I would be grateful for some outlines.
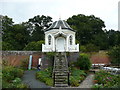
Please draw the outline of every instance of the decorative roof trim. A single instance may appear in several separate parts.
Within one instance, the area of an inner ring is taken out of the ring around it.
[[[48,28],[43,30],[46,31],[44,32],[54,29],[59,29],[60,26],[62,28],[60,29],[65,29],[70,30],[76,32],[76,31],[71,28],[67,23],[65,20],[58,20],[60,21],[56,21],[52,23],[52,25]]]

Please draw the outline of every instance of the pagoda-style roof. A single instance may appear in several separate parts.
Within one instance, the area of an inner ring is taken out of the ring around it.
[[[60,20],[53,22],[53,24],[48,28],[44,30],[45,32],[53,29],[59,29],[59,28],[63,29],[67,29],[75,32],[75,30],[74,30],[69,26],[65,20]]]

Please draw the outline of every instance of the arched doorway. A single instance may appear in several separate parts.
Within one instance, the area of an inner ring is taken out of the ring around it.
[[[63,37],[57,37],[56,40],[56,51],[59,52],[64,52],[66,47],[64,46],[66,46],[65,43],[65,38]]]

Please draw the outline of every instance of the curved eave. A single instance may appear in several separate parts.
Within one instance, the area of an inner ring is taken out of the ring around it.
[[[58,28],[51,28],[49,29],[44,29],[44,32],[49,31],[55,29],[60,29]],[[77,31],[69,28],[61,28],[64,29],[69,30],[75,32]]]
[[[67,23],[67,22],[63,20],[61,20],[57,21],[53,22],[53,23],[49,28],[45,29],[44,28],[44,32],[54,29],[59,29],[61,26],[61,29],[65,29],[75,32],[77,32],[71,28]]]

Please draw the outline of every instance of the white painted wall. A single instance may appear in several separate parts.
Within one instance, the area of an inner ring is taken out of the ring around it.
[[[69,52],[79,52],[79,44],[75,45],[75,32],[65,29],[55,29],[47,31],[45,33],[45,46],[43,43],[42,48],[42,52],[54,52],[52,51],[61,52],[66,52],[64,51]],[[51,35],[52,39],[51,41],[51,45],[48,45],[48,36]],[[70,45],[69,40],[69,38],[72,34],[73,39],[72,40],[72,45]],[[64,37],[64,41],[61,37],[61,40],[57,39],[60,38],[59,35],[59,34],[63,34],[61,35]],[[64,50],[63,48],[64,45]]]

